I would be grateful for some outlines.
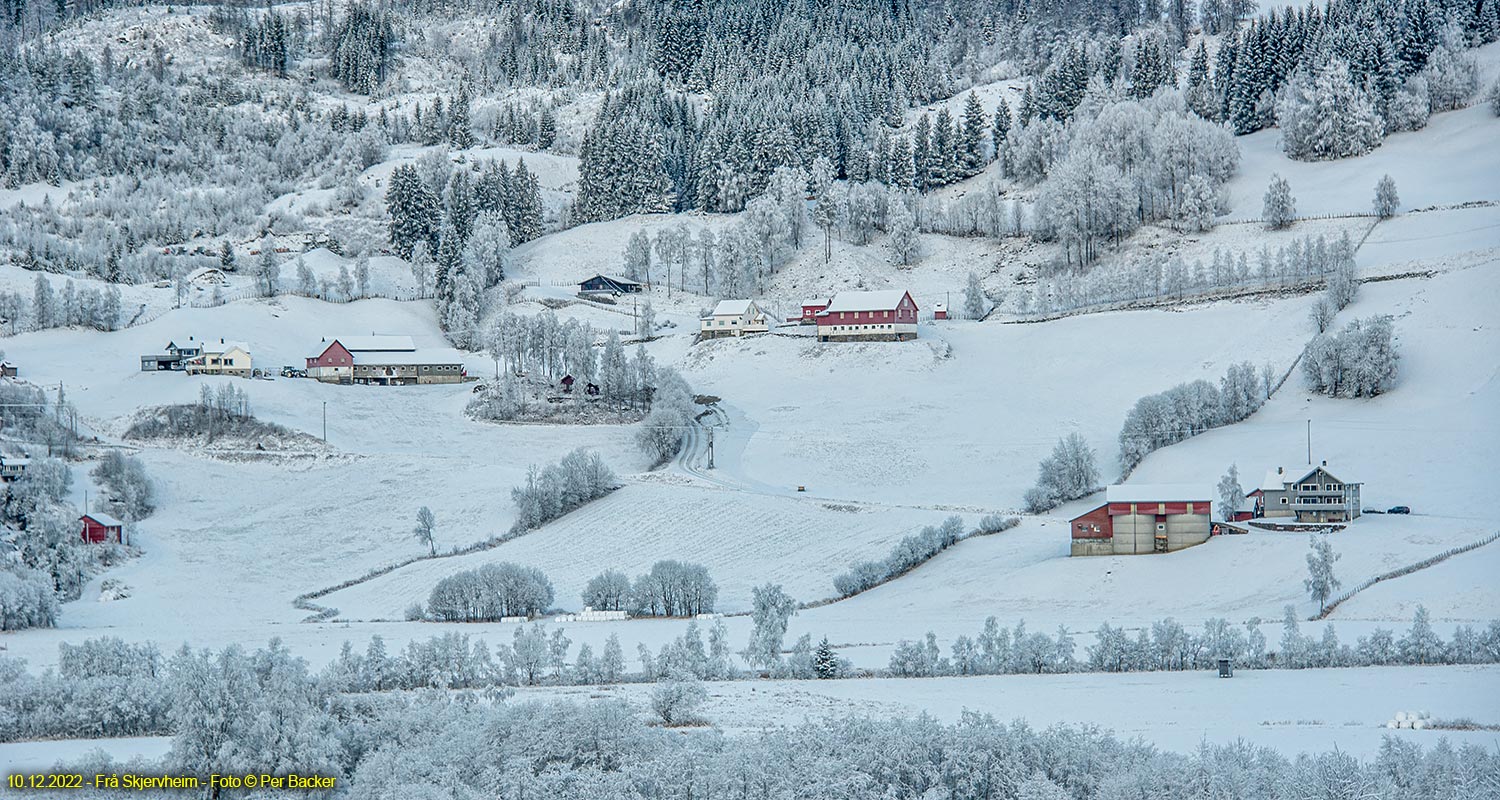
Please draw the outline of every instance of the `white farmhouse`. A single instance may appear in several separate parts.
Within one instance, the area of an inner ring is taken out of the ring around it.
[[[711,313],[700,320],[700,338],[705,339],[738,336],[750,333],[764,333],[770,329],[765,312],[752,300],[723,300],[718,303]]]
[[[249,378],[252,374],[252,359],[249,347],[246,343],[221,340],[217,343],[206,342],[202,344],[200,354],[185,361],[186,374],[226,375]]]

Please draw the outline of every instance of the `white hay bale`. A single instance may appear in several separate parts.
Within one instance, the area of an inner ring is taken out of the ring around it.
[[[1409,717],[1407,711],[1397,711],[1394,719],[1398,722],[1404,722],[1408,721]]]
[[[1394,720],[1389,720],[1386,724],[1386,728],[1391,729],[1395,729],[1398,727],[1398,723]]]
[[[1412,723],[1411,727],[1418,730],[1425,729],[1428,725],[1427,721],[1419,719]]]

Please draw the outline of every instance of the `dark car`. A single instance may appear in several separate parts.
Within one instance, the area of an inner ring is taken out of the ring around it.
[[[1403,505],[1401,506],[1395,506],[1388,509],[1386,513],[1391,514],[1410,514],[1411,512],[1409,507]]]

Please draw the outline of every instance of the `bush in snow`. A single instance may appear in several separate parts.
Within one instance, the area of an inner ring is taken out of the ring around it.
[[[663,560],[655,563],[649,572],[637,577],[632,586],[630,603],[633,616],[691,616],[714,611],[718,591],[705,566],[670,560]]]
[[[36,627],[54,627],[59,613],[59,605],[50,576],[38,570],[17,565],[9,567],[0,566],[0,630],[18,630]]]
[[[504,617],[519,616],[531,617],[545,612],[552,604],[554,597],[552,584],[540,570],[508,563],[486,565],[451,575],[438,582],[431,591],[427,604],[427,615],[434,620],[467,622],[496,621]]]
[[[564,456],[559,463],[539,470],[534,464],[529,468],[525,485],[513,488],[511,494],[517,508],[517,517],[511,529],[512,535],[534,529],[618,488],[616,476],[597,453],[580,448]]]
[[[1395,215],[1400,203],[1396,185],[1394,179],[1387,173],[1376,184],[1373,209],[1379,219],[1387,219]]]
[[[902,575],[956,543],[963,537],[962,522],[957,516],[951,516],[940,526],[926,526],[919,534],[904,537],[884,560],[859,562],[835,578],[834,586],[839,598],[845,598],[867,590]]]
[[[1020,524],[1020,519],[1013,516],[1009,517],[997,514],[990,514],[981,518],[976,529],[976,534],[995,534],[1015,527]]]
[[[1392,386],[1396,376],[1399,358],[1393,342],[1394,328],[1390,316],[1377,316],[1351,322],[1337,334],[1324,333],[1314,338],[1305,348],[1302,358],[1302,370],[1309,387],[1316,392],[1335,397],[1371,397],[1381,394]]]
[[[1262,219],[1268,227],[1274,230],[1289,228],[1296,218],[1295,201],[1291,193],[1289,182],[1278,174],[1273,174],[1264,197]]]
[[[707,693],[697,679],[690,675],[674,675],[661,682],[652,690],[650,703],[653,711],[664,725],[672,726],[689,724],[695,722],[694,712],[707,698]]]
[[[154,485],[146,473],[143,463],[136,457],[128,456],[116,450],[110,450],[91,472],[91,476],[108,491],[107,500],[111,510],[123,519],[134,521],[142,519],[154,512]]]
[[[1084,496],[1096,490],[1098,485],[1098,475],[1095,452],[1079,434],[1073,433],[1058,440],[1051,455],[1040,462],[1037,484],[1025,494],[1025,502],[1028,512],[1039,513],[1054,508],[1062,503]]]
[[[1348,63],[1338,58],[1333,58],[1314,67],[1306,65],[1296,70],[1279,94],[1276,111],[1278,124],[1281,130],[1284,150],[1289,157],[1300,160],[1326,160],[1360,155],[1375,149],[1384,133],[1384,122],[1376,112],[1373,101],[1368,92],[1358,86],[1351,77]]]

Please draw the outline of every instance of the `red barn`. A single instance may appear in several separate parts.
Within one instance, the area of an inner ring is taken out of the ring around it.
[[[320,355],[306,358],[306,366],[308,377],[327,382],[350,382],[352,378],[354,358],[351,352],[337,340],[333,340]]]
[[[815,315],[818,341],[901,341],[917,338],[917,306],[907,291],[895,290],[843,292],[835,296],[826,308]]]
[[[97,512],[93,512],[80,517],[81,527],[81,539],[86,542],[94,544],[108,542],[123,543],[123,523],[109,515]]]
[[[1143,485],[1127,484],[1107,487],[1105,503],[1070,521],[1071,554],[1075,556],[1170,552],[1208,541],[1211,531],[1212,487],[1189,485]]]

